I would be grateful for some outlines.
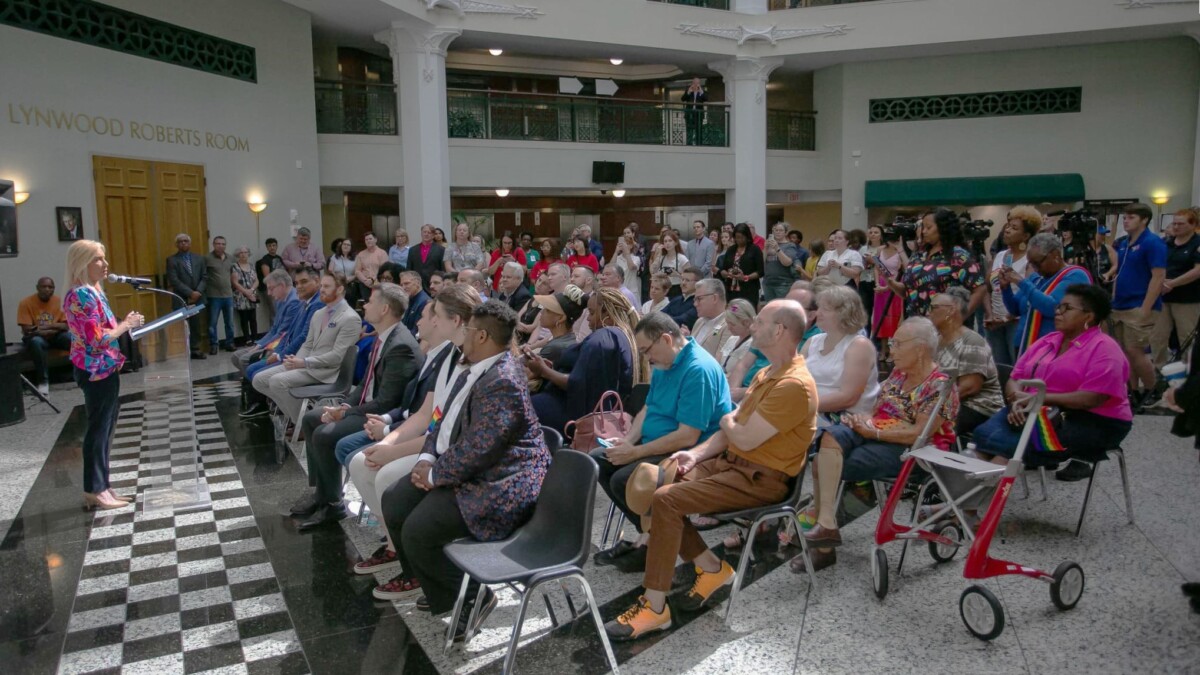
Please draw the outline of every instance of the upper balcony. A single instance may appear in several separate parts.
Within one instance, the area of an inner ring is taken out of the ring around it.
[[[397,102],[395,85],[345,80],[315,80],[315,91],[317,127],[318,133],[379,135],[397,135]]]
[[[878,0],[768,0],[767,8],[772,11],[790,9],[848,4],[877,1]],[[679,5],[699,7],[710,9],[727,10],[731,9],[732,0],[650,0],[657,2]]]

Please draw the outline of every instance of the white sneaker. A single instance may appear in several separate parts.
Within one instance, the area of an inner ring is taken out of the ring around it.
[[[42,383],[37,385],[37,390],[41,395],[45,396],[49,395],[50,391],[48,383]]]

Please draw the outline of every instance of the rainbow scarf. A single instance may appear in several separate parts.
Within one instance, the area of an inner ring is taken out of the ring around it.
[[[1031,311],[1019,352],[1024,353],[1039,337],[1043,318],[1042,314],[1030,307]],[[1068,264],[1055,275],[1041,292],[1050,295],[1055,291],[1069,272],[1076,269],[1084,271],[1090,282],[1092,277],[1084,268]]]
[[[1062,452],[1064,448],[1053,425],[1048,413],[1049,407],[1042,406],[1038,412],[1030,438],[1034,450],[1041,452]]]

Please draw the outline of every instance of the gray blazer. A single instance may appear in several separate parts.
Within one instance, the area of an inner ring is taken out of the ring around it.
[[[332,316],[328,318],[326,308],[319,308],[311,318],[307,338],[295,356],[305,360],[307,372],[319,381],[325,383],[333,383],[336,379],[344,356],[347,350],[357,342],[363,321],[344,299],[334,304]]]
[[[685,244],[685,254],[690,264],[695,266],[701,273],[701,278],[710,278],[712,274],[712,267],[716,261],[715,244],[707,237],[703,237],[698,240],[694,239]]]
[[[170,290],[183,298],[186,302],[190,302],[190,296],[193,291],[197,291],[203,296],[206,289],[206,263],[204,257],[190,252],[188,254],[178,253],[167,258],[166,265],[167,284]],[[191,257],[191,273],[189,274],[184,264],[184,255]]]
[[[363,396],[363,386],[368,378],[364,375],[362,382],[351,391],[346,400],[355,412],[362,414],[382,414],[399,405],[410,381],[417,377],[424,362],[425,357],[412,333],[401,323],[397,323],[390,332],[386,343],[382,346],[372,377],[372,400],[361,405],[357,404]]]

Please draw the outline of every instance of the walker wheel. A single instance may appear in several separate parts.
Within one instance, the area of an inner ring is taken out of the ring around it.
[[[872,579],[873,589],[878,599],[883,600],[886,596],[889,589],[888,572],[888,562],[886,552],[881,548],[875,547],[871,560],[870,570]]]
[[[1074,562],[1067,561],[1060,564],[1053,574],[1053,581],[1050,587],[1051,600],[1056,607],[1061,610],[1070,610],[1077,604],[1083,593],[1085,585],[1085,576],[1081,566]]]
[[[1004,628],[1005,622],[1003,609],[998,599],[987,589],[981,586],[973,585],[964,590],[960,597],[959,607],[961,619],[966,627],[976,638],[987,641],[993,640],[1001,634]]]
[[[930,555],[937,563],[943,563],[951,561],[957,553],[960,547],[958,543],[951,545],[941,544],[937,542],[931,541],[928,544]],[[945,523],[937,530],[937,534],[956,542],[961,542],[963,538],[962,533],[958,525],[954,523]]]

